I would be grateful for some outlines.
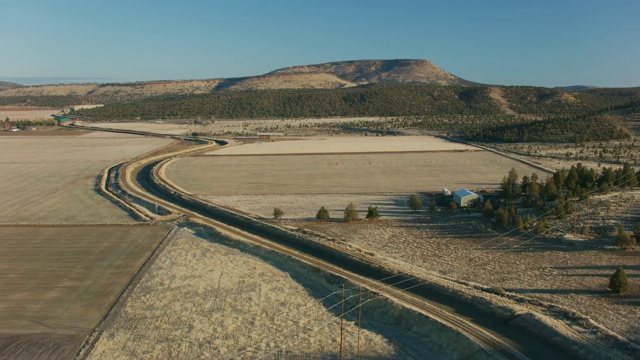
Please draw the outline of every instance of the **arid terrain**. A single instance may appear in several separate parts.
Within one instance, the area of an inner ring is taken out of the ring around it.
[[[113,321],[97,343],[89,359],[119,358],[124,359],[173,357],[178,358],[202,357],[238,359],[251,358],[335,358],[339,351],[340,318],[340,281],[284,257],[237,244],[242,251],[225,246],[232,244],[217,234],[194,233],[184,229],[179,232],[129,299],[126,306]],[[479,359],[485,356],[474,344],[428,320],[380,300],[366,303],[363,310],[363,328],[360,335],[360,356],[366,358],[405,359],[452,355],[452,350],[460,356]],[[343,357],[356,358],[358,346],[357,308],[358,290],[348,286],[346,296],[348,313],[344,328]],[[386,316],[391,310],[397,318],[390,323]],[[434,332],[440,334],[427,341],[424,336]],[[363,303],[371,298],[370,294],[364,293]],[[257,253],[260,258],[246,253]]]
[[[454,213],[450,211],[413,213],[406,205],[408,194],[438,191],[442,187],[495,187],[514,164],[520,174],[545,173],[494,154],[482,151],[366,154],[328,154],[300,155],[306,151],[304,141],[248,144],[226,149],[214,156],[185,158],[172,163],[167,173],[181,187],[213,202],[251,213],[266,219],[270,218],[274,207],[280,207],[286,214],[280,224],[299,229],[345,249],[362,252],[416,275],[427,276],[434,273],[475,286],[484,286],[506,292],[514,303],[560,319],[581,334],[593,337],[590,320],[636,343],[640,340],[637,305],[640,288],[634,280],[640,278],[640,262],[637,250],[622,250],[612,246],[615,224],[622,220],[630,232],[640,218],[634,210],[640,203],[637,191],[628,191],[592,198],[593,203],[609,201],[608,212],[590,213],[591,226],[607,224],[609,232],[591,236],[590,241],[570,241],[559,239],[572,231],[573,219],[553,222],[550,234],[542,237],[515,233],[503,235],[507,230],[477,214]],[[355,202],[363,219],[367,205],[379,205],[383,220],[348,224],[341,222],[342,213],[349,202]],[[621,297],[610,294],[607,289],[609,277],[619,265],[624,267],[633,283],[629,294]],[[319,206],[325,206],[334,220],[327,223],[317,223],[314,218]],[[586,205],[581,203],[577,217],[578,230],[584,232]],[[351,151],[359,145],[345,139],[345,152]],[[460,156],[449,168],[445,165],[452,156]],[[286,146],[293,155],[266,155],[272,153],[281,154]],[[322,148],[316,140],[310,140],[311,148]],[[478,155],[484,156],[484,162],[468,160]],[[230,184],[226,188],[214,184]],[[366,170],[375,163],[375,170]],[[554,310],[554,305],[566,310]]]
[[[400,83],[404,82],[413,83],[450,85],[457,84],[465,84],[470,82],[453,75],[425,60],[370,60],[366,61],[349,61],[292,67],[277,70],[263,75],[238,78],[193,80],[135,82],[127,83],[47,85],[17,87],[0,90],[0,97],[33,96],[82,96],[88,99],[97,99],[115,101],[165,95],[204,94],[214,91],[239,91],[273,89],[336,89],[371,83]]]
[[[170,140],[103,133],[94,133],[60,130],[37,131],[9,133],[0,137],[0,151],[4,156],[0,163],[0,181],[5,189],[0,196],[0,253],[2,257],[0,270],[0,359],[67,359],[73,357],[86,337],[105,314],[143,263],[169,230],[167,226],[138,226],[126,212],[96,192],[96,180],[101,170],[107,166],[142,154],[169,143]]]
[[[428,136],[331,135],[331,124],[377,122],[383,119],[282,120],[282,128],[305,132],[304,124],[318,126],[309,132],[321,136],[288,138],[267,142],[240,136],[236,145],[196,156],[179,158],[169,163],[165,172],[177,186],[214,203],[244,211],[345,252],[363,254],[374,262],[434,281],[499,312],[540,314],[555,330],[577,341],[606,347],[610,338],[624,339],[632,347],[640,343],[638,301],[640,297],[640,264],[638,250],[622,250],[612,246],[614,225],[622,221],[630,232],[640,219],[633,209],[640,205],[640,194],[635,190],[593,197],[589,220],[605,229],[588,240],[564,236],[572,231],[574,219],[553,222],[550,233],[544,236],[509,232],[475,212],[453,212],[443,205],[435,212],[408,210],[408,195],[418,193],[426,200],[444,187],[494,190],[509,170],[546,177],[544,170],[525,161],[532,161],[552,169],[560,146],[548,157],[530,157],[519,148],[499,147],[500,151],[521,157],[525,163],[482,149]],[[95,191],[97,174],[107,166],[169,144],[171,140],[100,132],[79,133],[83,136],[0,136],[0,152],[12,155],[0,163],[0,181],[17,191],[2,194],[0,250],[11,260],[2,262],[4,287],[0,315],[0,358],[67,358],[75,352],[150,253],[169,231],[169,226],[140,226],[125,212]],[[191,223],[183,224],[119,309],[111,314],[89,356],[93,359],[122,358],[324,358],[336,356],[340,279],[303,266],[292,260],[231,239]],[[361,356],[372,358],[483,358],[487,355],[467,339],[434,322],[379,299],[364,309]],[[120,123],[113,127],[173,134],[193,132],[228,133],[275,131],[275,121],[220,121],[204,126],[175,123]],[[355,290],[350,288],[344,347],[344,357],[355,358],[358,341]],[[354,202],[363,219],[368,205],[380,207],[381,220],[342,223],[342,214],[348,202]],[[618,266],[624,266],[632,285],[625,296],[612,295],[606,288],[609,277]],[[585,231],[586,206],[582,203],[575,219],[578,231]],[[322,205],[328,209],[332,219],[325,223],[315,222],[315,214]],[[274,206],[284,209],[283,220],[271,220]]]

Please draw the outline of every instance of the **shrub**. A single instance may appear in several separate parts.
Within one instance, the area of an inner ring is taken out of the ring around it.
[[[377,206],[369,206],[368,208],[368,212],[366,216],[367,219],[374,220],[378,219],[382,216],[379,213]]]
[[[623,294],[627,292],[629,288],[628,280],[625,272],[620,266],[611,277],[608,288],[612,291],[617,294]]]
[[[636,244],[636,239],[631,237],[625,230],[622,224],[619,224],[618,230],[615,239],[615,245],[621,248],[625,248],[633,246]]]
[[[329,220],[330,217],[327,209],[324,206],[320,208],[316,215],[316,217],[317,221],[321,221],[321,222]]]
[[[283,215],[284,217],[284,213],[282,209],[278,207],[275,207],[273,211],[273,216],[275,220],[280,219]]]

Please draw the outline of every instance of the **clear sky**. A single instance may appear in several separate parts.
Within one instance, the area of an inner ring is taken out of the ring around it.
[[[193,0],[173,1],[151,0],[58,0],[0,0],[0,79],[28,77],[55,77],[59,79],[101,79],[105,81],[123,81],[233,77],[258,75],[283,67],[346,60],[375,59],[428,59],[438,66],[467,80],[490,84],[551,86],[586,85],[617,87],[640,86],[640,0],[457,0],[425,1],[331,0],[314,1],[308,0]]]

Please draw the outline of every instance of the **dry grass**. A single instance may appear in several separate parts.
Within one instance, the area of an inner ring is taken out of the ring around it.
[[[374,194],[378,193],[397,194],[431,191],[440,191],[443,186],[453,190],[465,187],[471,189],[496,188],[501,179],[501,174],[506,174],[512,166],[521,174],[530,174],[537,171],[526,165],[492,153],[483,151],[467,152],[434,152],[412,153],[301,155],[247,156],[218,156],[183,158],[172,163],[167,170],[167,176],[184,189],[202,196],[225,195],[356,194]],[[309,204],[314,208],[318,204]]]
[[[0,153],[4,155],[0,161],[0,182],[6,190],[0,196],[0,223],[47,223],[128,222],[133,221],[126,213],[94,191],[95,179],[99,172],[108,165],[142,154],[170,142],[171,140],[115,134],[93,133],[80,136],[39,136],[3,137],[0,143]]]
[[[2,257],[0,270],[0,358],[14,359],[53,358],[66,359],[72,356],[87,334],[98,322],[143,262],[167,232],[168,228],[160,226],[117,226],[79,227],[0,227],[0,253]]]
[[[303,266],[288,258],[255,249],[267,262],[238,250],[219,244],[209,242],[183,229],[165,250],[129,299],[126,305],[103,334],[90,355],[90,359],[195,358],[255,359],[261,358],[322,359],[337,357],[339,346],[339,321],[340,284],[339,280]],[[376,299],[363,307],[364,326],[361,335],[361,358],[416,359],[453,356],[480,359],[487,355],[466,339],[425,318]],[[344,358],[356,359],[357,339],[356,312],[350,312],[345,320],[343,354]],[[355,308],[358,294],[347,286],[345,312]],[[213,236],[212,241],[221,241],[219,237]],[[333,293],[330,298],[318,300]]]
[[[110,328],[102,336],[91,355],[91,359],[114,358],[194,358],[202,356],[208,358],[271,358],[278,354],[291,354],[324,358],[336,355],[339,341],[339,319],[320,304],[303,288],[286,274],[274,267],[239,251],[208,242],[184,232],[170,244],[138,287]],[[395,351],[383,337],[365,330],[362,334],[363,341],[368,345],[364,356],[385,357]],[[351,354],[355,347],[357,328],[350,320],[345,326],[349,335],[345,346]]]

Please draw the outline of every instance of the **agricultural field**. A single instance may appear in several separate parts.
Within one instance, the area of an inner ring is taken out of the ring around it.
[[[594,336],[592,322],[637,343],[640,339],[638,303],[640,267],[638,250],[622,250],[612,246],[614,233],[601,233],[587,241],[563,239],[571,230],[573,219],[552,223],[553,231],[544,237],[514,233],[502,235],[507,230],[476,213],[444,211],[434,213],[409,211],[406,202],[410,193],[438,192],[442,188],[494,189],[512,167],[521,175],[537,172],[542,179],[546,176],[540,170],[488,151],[424,151],[420,152],[321,154],[304,154],[305,140],[244,145],[203,156],[179,159],[167,166],[167,175],[179,186],[212,202],[246,211],[267,219],[271,218],[274,207],[280,207],[285,213],[280,225],[296,228],[340,248],[371,254],[382,263],[425,277],[436,274],[480,287],[485,286],[500,292],[506,291],[516,303],[564,321],[586,337]],[[630,232],[640,220],[635,210],[640,204],[637,190],[593,197],[593,205],[606,202],[608,211],[592,209],[591,227],[602,223],[609,230],[621,220]],[[349,224],[340,222],[345,206],[354,201],[363,218],[368,205],[379,206],[383,220]],[[630,293],[621,298],[607,291],[608,279],[618,266],[624,267],[632,283]],[[321,205],[327,207],[333,220],[327,223],[317,223],[314,218]],[[578,220],[578,229],[584,231],[585,215]],[[556,305],[568,311],[558,313]]]
[[[476,190],[497,188],[503,174],[513,167],[520,173],[529,174],[536,172],[542,176],[541,171],[527,165],[490,152],[432,137],[373,137],[355,136],[266,143],[257,143],[225,148],[212,152],[207,156],[182,158],[170,163],[166,174],[180,187],[212,202],[237,208],[268,218],[276,205],[284,209],[286,218],[312,218],[320,207],[324,206],[331,211],[342,211],[349,202],[366,207],[370,205],[378,206],[385,216],[405,216],[405,203],[409,193],[439,192],[444,187],[454,190],[460,188]],[[284,155],[287,151],[294,155]]]
[[[43,120],[51,118],[51,114],[57,113],[62,109],[58,108],[28,107],[20,106],[0,106],[0,121],[4,121],[7,117],[8,118],[13,121],[18,120]]]
[[[0,194],[0,270],[0,359],[66,359],[73,357],[88,334],[106,313],[128,282],[169,230],[163,226],[134,226],[134,221],[127,213],[96,192],[96,179],[102,169],[110,165],[142,154],[170,143],[170,140],[104,133],[92,133],[60,130],[53,136],[0,136],[0,182],[5,190]]]
[[[8,224],[19,223],[31,224],[40,223],[54,224],[69,223],[121,223],[134,221],[129,215],[100,195],[95,190],[96,178],[100,171],[109,165],[134,157],[170,143],[169,139],[150,138],[128,135],[96,132],[77,136],[38,136],[0,137],[0,153],[4,155],[0,161],[0,182],[6,190],[0,196],[0,223]]]
[[[182,228],[178,233],[128,299],[126,306],[115,316],[96,344],[88,359],[193,358],[256,359],[261,358],[334,358],[338,356],[340,339],[340,293],[342,284],[340,280],[299,264],[286,257],[235,243],[240,250],[228,247],[231,242],[220,235]],[[374,295],[364,291],[360,358],[402,359],[447,358],[457,357],[481,359],[487,357],[476,345],[435,322],[381,300],[369,301]],[[358,351],[357,300],[359,295],[358,290],[347,284],[343,352],[345,358],[355,359]]]
[[[170,229],[164,226],[62,226],[0,227],[0,253],[3,257],[0,266],[0,359],[68,359],[73,357],[84,339],[108,310],[134,274]]]

